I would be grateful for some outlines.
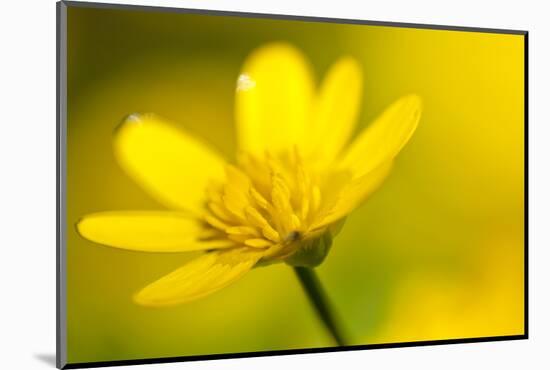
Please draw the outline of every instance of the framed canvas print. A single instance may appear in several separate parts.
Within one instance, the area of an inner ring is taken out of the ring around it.
[[[527,163],[527,32],[428,25],[75,2],[58,2],[58,319],[57,367],[67,368],[456,343],[527,338],[527,239],[526,235]]]

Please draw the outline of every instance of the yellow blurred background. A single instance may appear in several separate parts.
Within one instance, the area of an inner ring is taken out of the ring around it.
[[[344,54],[358,58],[365,72],[364,99],[358,130],[366,126],[383,108],[402,95],[416,92],[424,100],[424,111],[418,130],[400,155],[392,174],[374,196],[348,218],[328,257],[318,271],[350,335],[353,344],[364,344],[524,334],[524,37],[514,35],[215,16],[68,7],[68,48],[67,281],[68,362],[82,362],[321,347],[334,345],[306,299],[290,267],[282,264],[255,269],[237,283],[205,299],[172,308],[154,309],[137,306],[131,300],[132,294],[148,283],[180,266],[195,255],[138,253],[107,248],[79,238],[73,225],[85,213],[107,210],[162,208],[123,173],[114,160],[111,143],[113,130],[125,115],[134,112],[154,112],[181,125],[232,158],[235,150],[233,111],[235,83],[243,60],[251,50],[269,41],[288,41],[304,51],[314,67],[318,82],[331,63]]]

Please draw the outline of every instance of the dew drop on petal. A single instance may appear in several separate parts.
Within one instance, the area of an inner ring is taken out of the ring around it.
[[[141,123],[141,115],[138,113],[132,113],[126,117],[125,122],[132,123]]]
[[[143,125],[143,119],[144,115],[140,113],[133,113],[124,117],[120,123],[114,128],[114,133],[118,133],[119,131],[125,127],[132,126],[138,126]]]
[[[240,74],[237,80],[237,85],[236,90],[239,91],[247,91],[255,87],[256,86],[256,82],[252,79],[251,79],[249,75],[245,74]]]

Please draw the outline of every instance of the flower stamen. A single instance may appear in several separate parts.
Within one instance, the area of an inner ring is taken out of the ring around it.
[[[241,154],[236,165],[227,165],[226,170],[226,182],[222,184],[213,184],[208,188],[204,219],[209,227],[214,228],[230,241],[249,247],[266,249],[266,255],[270,258],[279,258],[292,252],[300,246],[295,242],[305,238],[320,206],[321,198],[321,189],[314,179],[318,179],[306,166],[296,147],[292,153],[275,155],[267,152],[263,157]]]

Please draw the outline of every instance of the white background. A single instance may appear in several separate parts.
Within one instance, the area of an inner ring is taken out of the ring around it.
[[[55,0],[50,0],[3,1],[0,22],[0,74],[0,249],[0,321],[0,368],[19,369],[53,368],[55,348],[55,28]],[[529,169],[530,291],[530,339],[521,341],[346,352],[336,353],[137,366],[131,369],[277,369],[285,367],[366,369],[409,368],[421,369],[548,368],[549,334],[550,301],[549,286],[550,241],[546,230],[550,225],[548,218],[550,181],[548,159],[550,88],[549,72],[550,64],[549,14],[544,1],[436,1],[420,1],[286,0],[234,0],[216,1],[134,0],[136,4],[359,19],[529,30],[530,165]],[[114,3],[127,3],[133,0],[122,1],[110,0]]]

